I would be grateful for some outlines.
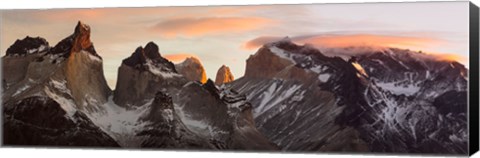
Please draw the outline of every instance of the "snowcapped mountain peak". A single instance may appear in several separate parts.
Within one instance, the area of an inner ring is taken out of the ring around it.
[[[122,63],[138,70],[145,71],[149,71],[154,74],[158,75],[162,75],[167,77],[171,76],[175,76],[177,72],[173,63],[166,59],[161,56],[159,50],[158,45],[152,42],[149,42],[144,48],[140,46],[135,50],[129,58],[124,59]]]
[[[118,78],[114,93],[114,99],[115,103],[121,106],[142,106],[148,99],[153,97],[158,90],[164,89],[175,88],[178,86],[183,86],[188,80],[182,75],[177,72],[174,64],[170,61],[162,57],[160,54],[158,46],[152,42],[148,42],[145,47],[139,47],[132,53],[130,57],[124,59],[118,71]],[[136,94],[133,97],[132,94]]]

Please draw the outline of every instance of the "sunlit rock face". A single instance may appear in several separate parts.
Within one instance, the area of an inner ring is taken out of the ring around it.
[[[218,70],[216,75],[215,84],[218,85],[222,85],[222,84],[230,82],[234,80],[234,77],[230,70],[230,68],[224,65],[222,65]]]
[[[79,22],[75,28],[74,34],[70,36],[73,40],[65,67],[64,71],[66,78],[66,86],[71,90],[75,103],[83,109],[84,108],[88,110],[98,110],[98,105],[106,103],[111,92],[111,89],[109,88],[104,75],[102,58],[97,54],[91,41],[90,40],[90,27],[87,25]],[[69,45],[64,47],[70,47]]]
[[[194,57],[191,57],[187,58],[181,63],[175,65],[176,70],[186,78],[191,81],[198,81],[202,83],[204,83],[207,81],[206,72],[200,60]]]

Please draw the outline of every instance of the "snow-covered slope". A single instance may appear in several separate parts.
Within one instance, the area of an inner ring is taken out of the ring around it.
[[[438,60],[422,53],[392,48],[381,49],[385,52],[351,52],[347,54],[359,54],[347,60],[337,57],[327,57],[311,46],[300,46],[293,43],[288,38],[275,42],[266,44],[247,60],[245,76],[227,85],[247,96],[247,100],[252,103],[256,124],[260,131],[284,150],[344,151],[404,152],[417,153],[440,153],[461,154],[466,153],[467,142],[466,109],[454,110],[439,101],[448,96],[452,101],[457,102],[456,107],[466,107],[466,75],[468,70],[458,62]],[[358,49],[337,49],[345,51]]]

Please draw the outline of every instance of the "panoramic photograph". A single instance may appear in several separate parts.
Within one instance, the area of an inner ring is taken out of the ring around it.
[[[467,114],[468,110],[469,32],[469,2],[372,3],[338,4],[162,7],[22,10],[1,10],[0,15],[0,44],[2,72],[2,145],[12,147],[78,148],[263,152],[338,153],[468,154],[469,140]]]

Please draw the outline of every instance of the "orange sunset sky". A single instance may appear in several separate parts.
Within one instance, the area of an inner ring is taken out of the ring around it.
[[[91,38],[99,55],[103,57],[105,74],[109,84],[113,89],[116,82],[117,70],[123,59],[129,56],[139,46],[144,46],[148,41],[153,41],[159,45],[161,55],[177,63],[193,55],[201,60],[207,72],[207,77],[214,78],[218,68],[224,64],[230,67],[235,78],[243,76],[245,69],[245,62],[249,55],[254,54],[261,45],[288,36],[295,42],[300,44],[309,43],[320,48],[364,45],[402,48],[427,52],[439,58],[459,61],[468,67],[468,9],[468,2],[438,2],[432,3],[422,2],[420,3],[386,3],[352,4],[284,5],[189,7],[112,8],[88,9],[25,10],[1,11],[1,37],[0,48],[4,55],[7,48],[17,39],[27,36],[40,36],[46,38],[52,47],[58,42],[72,33],[77,21],[81,20],[92,28]]]

